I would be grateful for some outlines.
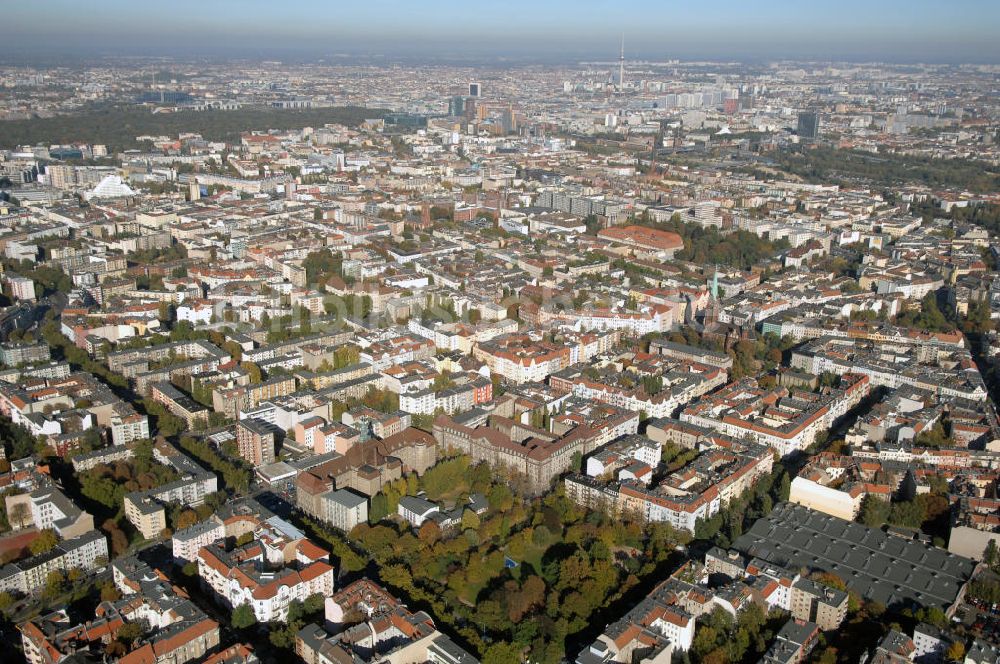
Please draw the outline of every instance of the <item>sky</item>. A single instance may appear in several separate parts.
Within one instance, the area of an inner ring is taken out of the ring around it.
[[[0,41],[0,56],[6,60],[47,55],[143,55],[310,58],[333,54],[425,58],[500,57],[519,60],[615,59],[624,33],[627,58],[660,60],[672,58],[762,60],[789,58],[823,60],[877,60],[899,62],[1000,62],[1000,0],[586,0],[203,0],[2,0],[4,37]]]

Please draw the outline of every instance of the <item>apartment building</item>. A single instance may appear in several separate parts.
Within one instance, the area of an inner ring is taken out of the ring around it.
[[[820,584],[808,578],[800,578],[792,586],[790,608],[793,618],[814,623],[823,631],[830,631],[838,628],[847,616],[848,594],[843,591]]]
[[[596,410],[593,419],[585,424],[568,413],[564,422],[556,421],[551,432],[537,429],[507,418],[491,415],[490,426],[468,427],[442,415],[435,419],[433,426],[434,437],[440,445],[457,449],[470,456],[474,462],[486,462],[496,466],[502,466],[525,476],[531,491],[540,493],[548,489],[553,479],[570,469],[574,456],[588,454],[614,438],[638,431],[638,414],[609,406]]]
[[[150,438],[149,420],[147,416],[134,412],[130,414],[116,414],[111,417],[110,424],[113,445],[123,446],[139,440],[145,440]]]
[[[272,463],[275,459],[275,435],[274,428],[259,420],[251,419],[239,420],[236,427],[237,446],[241,457],[255,467]]]
[[[193,562],[197,560],[198,552],[204,547],[226,537],[226,530],[224,522],[218,516],[214,515],[208,519],[186,528],[175,531],[171,538],[172,553],[175,560],[186,562]]]
[[[475,358],[485,363],[492,373],[497,373],[517,384],[544,381],[549,375],[567,367],[572,363],[573,355],[570,348],[563,345],[546,342],[528,335],[513,334],[501,336],[475,346],[472,352]]]
[[[184,462],[177,464],[182,475],[181,479],[141,492],[132,492],[126,495],[124,501],[125,515],[132,525],[143,534],[146,539],[154,539],[160,536],[167,525],[164,505],[175,502],[188,506],[196,506],[203,503],[207,495],[218,491],[218,476],[214,473],[203,470],[187,457],[183,457]]]
[[[732,383],[686,407],[680,414],[681,421],[712,429],[736,439],[748,439],[774,448],[782,457],[805,449],[813,443],[819,433],[828,430],[836,420],[869,394],[871,388],[868,376],[857,374],[846,374],[839,388],[821,394],[801,392],[790,392],[785,388],[766,390],[760,388],[754,379],[748,378]]]
[[[784,624],[776,636],[774,641],[760,660],[761,664],[799,664],[805,660],[807,656],[817,643],[822,628],[811,622],[794,618]]]
[[[279,376],[266,379],[260,383],[223,388],[218,388],[213,391],[213,410],[225,414],[232,419],[238,419],[240,412],[256,407],[263,402],[290,395],[296,391],[296,379],[291,376]]]
[[[668,523],[675,528],[693,533],[699,520],[711,518],[735,498],[742,496],[759,477],[772,472],[773,456],[769,449],[760,445],[748,445],[731,442],[732,449],[717,447],[709,448],[687,465],[668,475],[654,485],[649,480],[659,460],[651,454],[646,457],[656,461],[651,465],[638,458],[631,448],[638,452],[651,448],[645,444],[635,445],[622,441],[630,449],[604,450],[587,459],[587,475],[571,474],[564,480],[567,497],[586,507],[604,509],[621,514],[630,514],[647,521]],[[617,478],[609,482],[599,479],[609,474]]]
[[[578,655],[575,662],[581,664],[632,663],[638,657],[651,664],[669,664],[674,651],[688,651],[693,643],[695,627],[695,617],[680,604],[678,595],[674,589],[673,579],[669,579],[656,587],[642,600],[619,620],[606,626],[598,638]]]
[[[318,518],[326,519],[331,516],[328,495],[335,490],[349,489],[364,496],[372,496],[388,483],[401,477],[404,472],[413,472],[421,475],[436,463],[438,444],[434,437],[418,429],[408,428],[401,432],[382,440],[371,438],[360,442],[349,449],[346,454],[331,452],[312,461],[296,475],[296,504],[302,510]],[[361,507],[357,504],[354,508],[359,515]]]
[[[166,514],[164,507],[143,492],[131,492],[124,497],[124,511],[127,519],[140,533],[146,540],[153,540],[159,538],[167,527]]]
[[[253,539],[242,546],[227,548],[220,542],[203,547],[198,554],[198,574],[205,586],[213,590],[220,602],[230,607],[246,605],[252,609],[259,622],[282,621],[286,620],[289,604],[293,601],[303,601],[311,595],[331,596],[334,586],[334,571],[328,560],[330,554],[306,538],[293,539],[276,528],[264,527],[254,531]]]
[[[48,552],[10,563],[0,568],[0,591],[14,591],[24,594],[30,594],[44,587],[48,574],[53,571],[66,572],[74,567],[87,571],[93,570],[108,561],[107,538],[97,530],[92,530],[82,535],[61,542]]]
[[[219,625],[184,595],[178,595],[163,573],[134,557],[118,558],[111,566],[115,586],[123,595],[122,599],[103,602],[95,617],[79,624],[72,623],[64,609],[35,618],[20,626],[26,660],[32,664],[53,664],[64,661],[89,661],[106,659],[105,647],[125,626],[131,626],[130,650],[115,660],[123,664],[183,664],[196,661],[201,662],[220,645]]]
[[[366,577],[349,585],[328,598],[325,609],[326,628],[315,625],[307,625],[296,635],[295,652],[306,664],[337,664],[345,662],[360,664],[423,662],[434,664],[479,664],[476,659],[435,628],[433,621],[424,611],[412,612],[395,597]]]
[[[207,423],[209,410],[204,406],[182,392],[167,381],[153,382],[150,388],[150,396],[154,402],[163,404],[171,413],[181,418],[190,429]]]
[[[40,530],[51,529],[62,539],[72,539],[86,534],[94,529],[93,516],[83,510],[74,503],[56,486],[50,481],[42,481],[42,485],[28,493],[5,496],[5,502],[8,518],[19,511],[16,505],[23,504],[30,518],[28,522],[16,523],[12,522],[11,526],[15,529],[27,526],[32,526]]]
[[[51,358],[50,349],[48,345],[44,343],[17,343],[7,342],[0,345],[0,362],[10,367],[14,367],[25,364],[30,364],[49,361]]]

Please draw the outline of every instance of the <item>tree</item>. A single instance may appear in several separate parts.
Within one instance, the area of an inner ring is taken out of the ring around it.
[[[866,526],[874,528],[880,527],[888,520],[890,512],[890,507],[889,502],[873,495],[869,494],[864,497],[859,513],[858,520]]]
[[[33,555],[38,555],[52,550],[58,543],[59,539],[55,532],[51,529],[45,529],[40,532],[38,537],[31,542],[29,549]]]
[[[919,311],[907,311],[897,317],[897,324],[912,327],[932,332],[951,332],[956,328],[941,311],[937,304],[937,294],[932,291],[925,295],[921,301]]]
[[[234,609],[232,613],[231,621],[233,628],[242,630],[251,627],[257,623],[256,617],[250,605],[246,604],[242,604]]]
[[[339,276],[342,272],[342,260],[328,249],[323,249],[318,251],[310,252],[303,261],[302,265],[306,272],[307,282],[311,284],[319,283],[325,281],[332,276]],[[318,207],[316,211],[320,213],[320,219],[322,214]]]
[[[778,483],[774,488],[774,498],[778,501],[788,501],[790,494],[790,489],[791,479],[788,472],[783,467],[779,467],[780,477]]]
[[[923,504],[917,501],[903,501],[893,503],[890,509],[889,521],[895,525],[912,528],[919,528],[923,522],[925,517],[925,513]]]
[[[171,438],[175,436],[186,429],[186,425],[180,417],[168,412],[164,412],[160,415],[157,415],[155,427],[158,433],[167,438]]]
[[[380,492],[371,497],[371,505],[369,511],[369,522],[373,524],[377,523],[389,515],[388,501],[384,493]]]
[[[419,539],[426,544],[432,544],[440,538],[441,534],[440,527],[433,520],[426,520],[420,527],[418,534]]]
[[[100,597],[101,601],[116,601],[121,598],[121,594],[113,582],[108,581],[100,585]]]
[[[25,524],[31,522],[31,511],[26,502],[20,501],[12,505],[9,515],[9,522],[12,527],[16,529],[25,527]]]
[[[967,315],[962,327],[964,331],[971,333],[986,333],[994,328],[991,318],[990,304],[984,300],[977,300],[969,303]]]
[[[949,621],[948,617],[940,607],[933,606],[920,609],[913,616],[921,622],[926,623],[943,630],[947,628]]]
[[[948,648],[945,654],[948,661],[955,662],[960,662],[964,661],[966,650],[963,642],[955,640]]]
[[[193,510],[184,510],[179,516],[174,527],[177,529],[183,529],[195,525],[198,521],[198,514]]]
[[[482,664],[510,664],[522,661],[522,650],[515,645],[501,642],[490,645],[484,653],[482,660]]]
[[[707,625],[699,625],[692,642],[692,652],[697,658],[701,659],[715,648],[718,638],[718,634],[715,629]]]
[[[828,646],[822,650],[815,660],[818,664],[837,664],[837,658],[838,650],[832,646]]]
[[[253,362],[246,361],[241,364],[241,368],[248,373],[251,384],[257,384],[262,382],[262,372],[258,365]]]
[[[968,596],[989,603],[1000,603],[1000,583],[981,579],[977,579],[970,582],[968,590]]]
[[[102,529],[110,535],[112,555],[117,556],[123,555],[128,548],[129,544],[127,535],[121,530],[113,519],[107,519],[102,525]]]
[[[239,343],[233,340],[227,340],[220,346],[237,362],[241,361],[243,349]]]
[[[540,605],[544,602],[546,588],[545,583],[540,577],[533,575],[526,579],[519,589],[508,592],[508,615],[512,623],[519,623],[523,616],[533,608]]]
[[[303,613],[307,616],[311,616],[324,610],[325,598],[321,593],[315,593],[308,596],[303,603]]]
[[[987,564],[989,568],[995,572],[1000,561],[1000,555],[995,539],[990,539],[985,549],[983,556],[983,561]]]
[[[47,598],[52,598],[60,596],[65,590],[65,577],[62,571],[58,570],[53,570],[47,574],[43,591],[43,595]]]
[[[136,622],[131,622],[124,625],[119,629],[115,636],[116,639],[131,646],[132,644],[142,636],[142,628],[140,623]]]
[[[463,531],[469,529],[475,530],[479,528],[480,524],[480,518],[472,509],[467,509],[462,513],[461,526]]]
[[[950,423],[945,420],[935,422],[931,429],[926,429],[920,432],[916,437],[914,441],[914,446],[919,447],[927,447],[938,448],[954,446],[954,440],[949,436],[948,431],[950,427]]]
[[[383,580],[389,585],[403,590],[407,592],[412,592],[413,586],[412,575],[403,565],[389,565],[381,569],[381,575]]]
[[[847,592],[846,584],[842,578],[836,574],[829,572],[817,572],[811,575],[811,578],[820,584],[838,590]]]

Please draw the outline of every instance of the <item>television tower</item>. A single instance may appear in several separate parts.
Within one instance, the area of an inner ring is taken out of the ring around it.
[[[621,41],[620,61],[619,82],[619,92],[622,93],[624,92],[624,66],[625,62],[624,53],[624,34],[622,34]]]

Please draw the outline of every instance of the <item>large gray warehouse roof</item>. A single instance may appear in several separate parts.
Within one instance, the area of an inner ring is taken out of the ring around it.
[[[963,585],[971,576],[975,567],[974,561],[924,543],[895,536],[791,503],[781,503],[768,516],[760,519],[733,543],[733,547],[742,552],[791,569],[821,570],[835,574],[844,580],[849,589],[868,599],[890,606],[926,605],[945,608],[954,603]]]

